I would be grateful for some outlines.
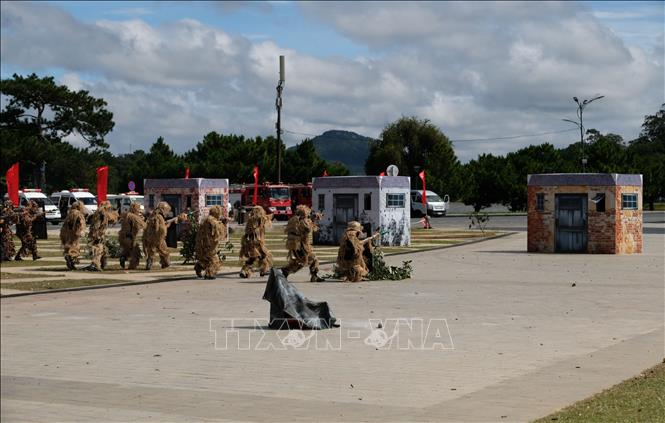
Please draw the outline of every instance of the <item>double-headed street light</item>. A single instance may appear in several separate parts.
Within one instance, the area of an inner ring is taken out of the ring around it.
[[[587,160],[585,155],[584,146],[584,136],[583,115],[583,111],[586,106],[592,102],[599,99],[604,98],[603,94],[589,99],[584,99],[581,103],[577,97],[573,97],[573,100],[578,104],[577,115],[580,122],[573,121],[569,119],[561,119],[564,121],[572,123],[579,127],[580,131],[580,139],[582,151],[582,168],[584,173]]]

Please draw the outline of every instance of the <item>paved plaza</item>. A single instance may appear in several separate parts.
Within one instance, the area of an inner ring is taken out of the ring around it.
[[[636,256],[526,254],[526,233],[429,252],[389,257],[391,264],[413,259],[414,277],[407,281],[358,283],[309,283],[304,270],[292,277],[298,289],[313,300],[327,300],[342,325],[337,329],[305,334],[330,347],[281,348],[287,331],[254,330],[252,320],[267,321],[269,304],[261,299],[265,278],[242,280],[228,273],[214,281],[192,280],[2,299],[2,393],[1,421],[525,421],[540,417],[626,379],[663,360],[664,236],[645,232],[644,253]],[[398,342],[381,345],[367,341],[380,320],[389,335],[390,320],[397,318],[447,323],[434,339],[442,342],[444,348],[421,348],[423,337],[411,330]],[[247,350],[233,343],[233,337],[252,340]],[[233,332],[228,319],[237,319]],[[230,333],[232,343],[221,342]],[[663,223],[646,225],[663,229]]]

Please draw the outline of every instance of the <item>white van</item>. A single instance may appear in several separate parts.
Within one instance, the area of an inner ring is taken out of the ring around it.
[[[51,201],[57,206],[60,211],[62,216],[66,216],[70,206],[77,201],[81,201],[85,207],[85,212],[86,216],[89,216],[97,210],[97,201],[95,196],[89,192],[87,188],[73,188],[69,190],[63,190],[59,192],[55,192],[51,194]]]
[[[144,196],[139,194],[138,192],[130,191],[130,192],[118,194],[111,194],[107,195],[107,199],[111,204],[113,208],[121,214],[128,212],[130,207],[131,203],[136,202],[140,204],[141,213],[144,214]]]
[[[38,204],[39,208],[44,210],[46,221],[56,225],[61,221],[62,217],[60,211],[46,195],[40,191],[42,189],[25,189],[23,190],[19,190],[19,200],[20,204],[19,207],[25,207],[30,200],[34,201]],[[8,198],[8,194],[5,194],[4,198]]]
[[[449,196],[445,195],[442,199],[439,195],[432,191],[426,190],[427,214],[431,216],[445,216],[449,207]],[[412,190],[411,193],[411,211],[412,215],[421,216],[425,214],[425,207],[422,203],[422,191]]]

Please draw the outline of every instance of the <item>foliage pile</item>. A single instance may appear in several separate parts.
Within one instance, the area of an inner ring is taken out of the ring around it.
[[[380,247],[376,247],[373,252],[372,261],[373,266],[372,270],[367,277],[370,280],[399,280],[408,279],[411,277],[413,269],[411,260],[403,261],[402,266],[390,266],[385,263],[384,259],[384,255]]]

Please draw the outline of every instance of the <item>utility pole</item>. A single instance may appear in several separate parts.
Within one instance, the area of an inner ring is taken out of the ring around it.
[[[592,102],[605,97],[602,95],[600,95],[590,99],[584,99],[581,103],[577,97],[573,97],[573,101],[577,103],[578,106],[577,111],[577,115],[580,123],[567,119],[561,119],[574,124],[578,126],[580,130],[580,140],[582,152],[582,166],[583,174],[585,171],[585,167],[587,163],[587,159],[585,155],[584,133],[583,118],[583,111],[586,106]]]
[[[276,128],[277,136],[277,159],[278,179],[277,183],[281,183],[281,119],[282,97],[282,93],[284,85],[285,80],[284,75],[284,56],[280,54],[279,58],[280,78],[278,84],[276,88],[277,92],[276,102],[277,116]]]

